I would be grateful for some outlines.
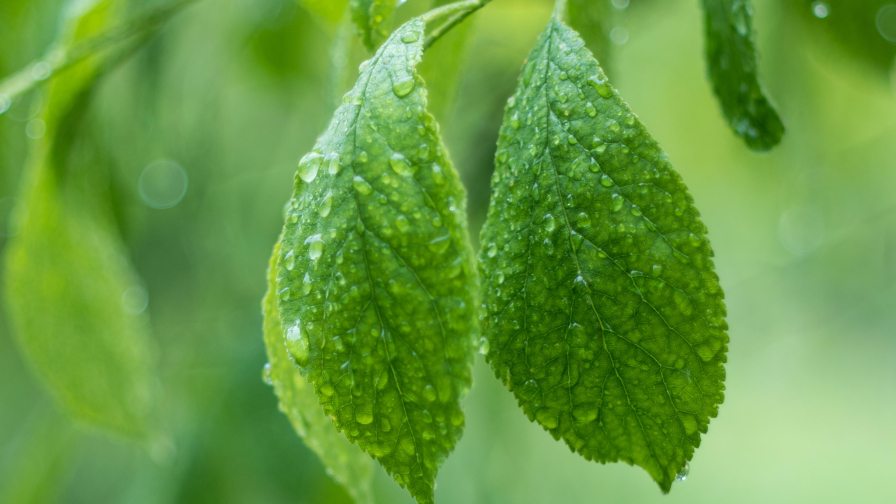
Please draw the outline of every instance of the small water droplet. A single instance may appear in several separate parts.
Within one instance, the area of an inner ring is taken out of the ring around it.
[[[495,243],[490,243],[488,247],[487,252],[488,257],[492,258],[496,256],[497,252],[497,247]]]
[[[488,354],[490,350],[490,344],[488,339],[483,337],[479,341],[479,353],[482,355],[488,355]]]
[[[264,366],[262,370],[262,380],[266,385],[272,386],[273,382],[271,369],[271,365],[268,361]]]
[[[333,195],[331,191],[328,191],[324,197],[318,210],[320,216],[325,218],[330,214],[332,207],[333,199]]]
[[[373,188],[366,180],[359,176],[355,176],[353,179],[353,186],[355,190],[359,193],[363,195],[371,195],[373,192]]]
[[[689,463],[686,461],[684,466],[679,472],[676,476],[675,479],[676,482],[682,482],[686,480],[688,476],[689,472]]]
[[[406,158],[400,153],[395,152],[390,158],[389,162],[394,172],[403,176],[412,176],[415,171]]]

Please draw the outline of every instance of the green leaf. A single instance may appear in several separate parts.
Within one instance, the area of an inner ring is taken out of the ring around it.
[[[331,25],[336,25],[341,19],[345,11],[347,0],[298,0],[299,4],[303,6],[307,11]]]
[[[441,120],[443,124],[451,109],[460,82],[463,75],[462,64],[472,26],[469,21],[456,26],[442,37],[432,46],[427,51],[427,59],[421,62],[419,71],[428,83],[428,94],[429,109],[435,117]],[[430,4],[433,9],[453,3],[457,0],[435,0]]]
[[[613,11],[610,0],[569,0],[567,9],[569,25],[579,33],[604,70],[606,71],[610,62],[611,46],[609,35],[612,28]]]
[[[391,30],[396,0],[350,0],[349,3],[354,21],[358,29],[359,34],[368,50],[374,51],[389,35]]]
[[[276,263],[279,256],[280,246],[279,242],[274,249],[268,276],[268,290],[263,302],[264,326],[264,336],[270,367],[266,369],[281,406],[297,433],[320,458],[334,479],[344,486],[355,502],[362,504],[373,503],[371,484],[373,473],[373,462],[369,457],[347,441],[345,437],[336,430],[330,420],[323,412],[313,388],[299,373],[288,353],[284,341],[277,302]]]
[[[690,195],[659,146],[613,88],[577,34],[556,19],[551,21],[530,55],[515,96],[509,101],[499,140],[492,199],[481,241],[485,341],[481,348],[496,375],[513,392],[526,415],[587,459],[602,462],[623,461],[644,467],[666,492],[692,455],[722,399],[727,338],[723,295],[711,261],[712,250]]]
[[[750,0],[702,0],[705,16],[706,54],[709,74],[715,94],[719,100],[724,114],[732,130],[745,141],[750,148],[757,151],[767,151],[781,142],[785,129],[780,117],[766,95],[758,79],[758,69],[752,24],[753,8]]]
[[[117,233],[108,198],[108,174],[98,170],[88,143],[81,136],[83,115],[91,91],[100,71],[100,59],[90,58],[66,71],[52,83],[41,118],[46,124],[46,135],[33,145],[32,160],[22,188],[22,204],[16,212],[20,232],[8,246],[6,258],[6,301],[19,347],[33,368],[69,413],[82,420],[128,436],[143,437],[149,434],[154,404],[154,384],[147,327],[140,317],[124,312],[123,295],[140,284]],[[115,1],[99,1],[91,3],[78,2],[70,9],[63,43],[70,43],[91,36],[108,26]]]
[[[278,270],[279,307],[287,345],[339,430],[373,457],[422,504],[432,502],[435,474],[460,437],[465,421],[459,402],[471,384],[472,351],[477,329],[477,282],[467,230],[465,193],[439,136],[437,123],[425,109],[426,90],[414,67],[422,57],[425,23],[415,18],[394,33],[373,58],[362,66],[361,76],[314,149],[300,163],[283,235]]]
[[[812,30],[820,33],[834,43],[848,55],[851,60],[858,62],[873,70],[883,78],[889,77],[896,55],[896,7],[893,0],[826,0],[821,4],[813,0],[789,0],[790,5]]]

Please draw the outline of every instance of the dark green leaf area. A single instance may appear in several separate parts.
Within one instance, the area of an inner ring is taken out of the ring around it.
[[[687,462],[723,399],[727,337],[723,299],[704,226],[686,188],[662,151],[607,79],[576,33],[556,20],[551,22],[531,53],[515,96],[509,100],[499,141],[491,205],[482,236],[483,311],[489,361],[497,377],[506,383],[527,415],[588,460],[623,461],[644,467],[666,492]]]
[[[785,129],[780,117],[766,95],[758,78],[757,58],[752,25],[753,8],[750,0],[702,0],[705,18],[706,54],[709,76],[715,93],[720,102],[724,114],[732,130],[743,139],[752,150],[767,151],[780,143]]]
[[[281,410],[286,414],[297,433],[318,456],[327,468],[330,475],[345,488],[357,504],[373,503],[371,481],[373,474],[373,463],[369,457],[347,441],[335,428],[320,406],[318,398],[310,384],[299,374],[285,346],[278,308],[276,274],[276,266],[280,250],[279,242],[274,248],[268,274],[268,290],[262,303],[264,322],[264,337],[269,363],[264,372],[278,398]]]
[[[422,54],[424,23],[416,18],[397,31],[363,67],[357,86],[347,95],[329,128],[299,166],[294,197],[288,206],[278,270],[278,294],[286,344],[339,430],[382,463],[385,469],[420,502],[431,502],[435,473],[462,434],[464,418],[459,402],[471,384],[473,342],[477,332],[476,277],[466,225],[465,192],[443,146],[434,120],[426,110],[426,88],[414,69]]]
[[[367,48],[372,51],[378,47],[389,35],[392,25],[394,10],[396,4],[395,0],[350,0],[350,6],[353,20],[357,26],[359,35]]]

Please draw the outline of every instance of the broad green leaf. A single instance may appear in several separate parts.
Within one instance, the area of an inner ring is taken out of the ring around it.
[[[46,123],[46,136],[33,144],[32,160],[22,188],[22,205],[16,211],[20,231],[6,250],[6,300],[17,342],[33,368],[69,413],[80,419],[128,436],[142,437],[150,433],[155,379],[151,371],[150,344],[146,326],[138,316],[126,313],[122,300],[128,291],[141,285],[129,262],[114,223],[108,199],[108,175],[97,169],[81,135],[81,120],[91,90],[99,74],[101,61],[92,57],[64,72],[51,84],[41,119]],[[98,33],[111,22],[115,0],[73,3],[69,11],[63,43],[70,43]]]
[[[706,54],[709,75],[715,93],[731,129],[744,140],[751,149],[765,152],[781,142],[785,128],[777,112],[767,97],[758,79],[758,69],[752,24],[753,8],[750,0],[702,0],[705,16]]]
[[[790,0],[789,4],[807,23],[811,30],[822,33],[840,47],[855,61],[862,63],[884,77],[888,77],[893,66],[896,55],[896,3],[892,0],[826,0],[822,2],[811,0]]]
[[[613,11],[610,0],[569,0],[567,9],[569,25],[579,33],[604,70],[606,71],[610,62],[611,46],[609,35],[612,29]]]
[[[396,0],[349,0],[353,20],[357,26],[359,35],[368,49],[374,51],[389,35],[391,30]]]
[[[664,153],[610,83],[577,34],[554,18],[529,56],[516,95],[510,99],[499,139],[492,200],[480,243],[485,339],[481,347],[498,378],[513,392],[526,415],[587,459],[603,462],[623,461],[644,467],[665,492],[688,462],[723,398],[727,338],[723,297],[711,258],[713,253],[690,195]]]
[[[318,456],[336,481],[343,485],[357,504],[373,503],[371,485],[374,464],[370,458],[346,440],[334,427],[330,419],[324,414],[313,388],[299,373],[286,348],[277,304],[276,263],[279,256],[280,246],[279,242],[274,249],[268,276],[268,290],[263,302],[264,326],[264,336],[269,363],[266,369],[282,409],[289,419],[297,433]]]
[[[331,25],[336,25],[342,17],[348,0],[298,0],[299,4],[303,6],[306,10]]]
[[[77,438],[70,422],[54,411],[47,411],[40,414],[38,418],[30,418],[23,433],[17,435],[15,445],[7,451],[6,462],[0,474],[0,504],[51,504],[58,501],[59,494],[69,468]]]
[[[296,179],[296,192],[289,206],[278,267],[278,300],[287,346],[339,430],[382,463],[383,467],[422,504],[432,502],[435,474],[461,435],[465,420],[459,402],[470,386],[473,343],[477,329],[476,304],[477,281],[467,232],[465,192],[441,142],[436,122],[425,109],[426,90],[415,68],[423,53],[424,23],[415,18],[396,31],[371,60],[365,63],[358,82],[311,153],[301,160]]]

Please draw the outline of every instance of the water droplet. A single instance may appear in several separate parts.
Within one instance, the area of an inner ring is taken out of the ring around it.
[[[332,207],[333,199],[333,195],[331,191],[328,191],[324,197],[318,210],[321,217],[326,217],[330,214]]]
[[[393,82],[393,92],[397,97],[402,98],[410,94],[414,90],[416,86],[416,82],[412,75],[407,77]]]
[[[483,337],[479,341],[479,353],[482,355],[488,355],[488,354],[490,350],[490,344],[488,339]]]
[[[407,233],[410,227],[410,224],[407,218],[403,215],[399,215],[395,222],[396,226],[401,233]]]
[[[122,296],[121,301],[121,305],[124,312],[131,315],[139,315],[145,311],[149,303],[148,293],[142,286],[133,286],[126,290]]]
[[[731,21],[736,30],[740,35],[746,37],[749,33],[749,18],[752,13],[750,5],[743,1],[738,0],[733,3],[731,8],[732,12]]]
[[[287,349],[294,359],[301,365],[307,363],[309,352],[306,344],[302,337],[302,334],[300,321],[297,320],[295,324],[286,331],[286,343]]]
[[[433,240],[428,243],[428,248],[433,252],[438,253],[442,253],[447,250],[451,243],[451,239],[450,235],[446,234]]]
[[[636,206],[633,205],[631,208],[631,212],[633,216],[640,217],[642,214],[641,210]]]
[[[592,118],[596,117],[597,113],[597,111],[595,107],[591,102],[587,102],[585,106],[585,109],[588,116]]]
[[[598,93],[601,97],[606,98],[610,98],[613,96],[612,89],[606,80],[599,80],[597,77],[593,76],[588,79],[587,83],[593,87]]]
[[[292,271],[295,266],[295,256],[293,251],[289,251],[286,255],[283,260],[284,261],[284,265],[288,271]]]
[[[306,273],[303,280],[302,291],[303,295],[305,295],[309,294],[312,286],[312,281],[310,276],[308,272],[306,272]]]
[[[400,153],[395,152],[390,158],[389,162],[394,172],[403,176],[412,176],[415,171],[406,158]]]
[[[820,1],[813,2],[811,7],[813,13],[817,18],[822,19],[826,18],[830,13],[830,8],[826,2]]]
[[[610,187],[614,185],[612,179],[608,176],[605,174],[601,177],[600,182],[601,184],[606,187]]]
[[[416,42],[419,38],[417,33],[411,32],[403,34],[401,38],[402,42],[407,44]]]
[[[444,175],[440,166],[436,164],[433,164],[432,167],[433,181],[438,185],[443,185],[445,181]]]
[[[556,223],[555,220],[551,214],[547,214],[543,217],[543,221],[546,231],[550,233],[554,231],[556,227]]]
[[[341,172],[342,166],[339,161],[339,154],[334,152],[330,154],[324,159],[328,162],[328,173],[331,175],[336,175]]]
[[[495,243],[490,243],[488,246],[487,253],[488,257],[492,258],[496,256],[497,252],[497,247]]]
[[[323,157],[322,153],[312,152],[304,156],[299,163],[297,175],[305,182],[310,184],[317,176]]]
[[[496,274],[496,280],[499,284],[503,284],[503,283],[505,279],[505,275],[503,271],[499,270]]]
[[[510,122],[511,126],[515,129],[520,129],[521,125],[520,121],[519,120],[519,113],[515,112],[513,116],[511,117]]]
[[[317,234],[307,238],[304,243],[309,245],[309,258],[315,261],[321,257],[323,249],[323,242],[321,234]]]
[[[373,192],[373,188],[366,180],[359,176],[355,176],[353,179],[353,186],[355,190],[359,193],[363,195],[371,195]]]
[[[188,188],[188,178],[184,169],[176,162],[169,160],[158,160],[147,166],[143,171],[138,182],[138,191],[145,204],[156,209],[165,209],[175,207],[183,198]]]
[[[676,476],[675,479],[676,482],[682,482],[686,480],[688,476],[689,472],[689,463],[686,461],[684,466],[679,472]]]
[[[876,16],[876,26],[881,36],[891,43],[896,43],[896,4],[890,3],[880,8]],[[0,104],[0,113],[2,113],[2,104]]]
[[[599,164],[596,160],[592,158],[588,164],[588,166],[589,170],[595,173],[600,172],[600,168],[601,169]]]
[[[269,386],[273,385],[273,382],[271,369],[271,365],[268,361],[264,366],[262,370],[262,381]]]

